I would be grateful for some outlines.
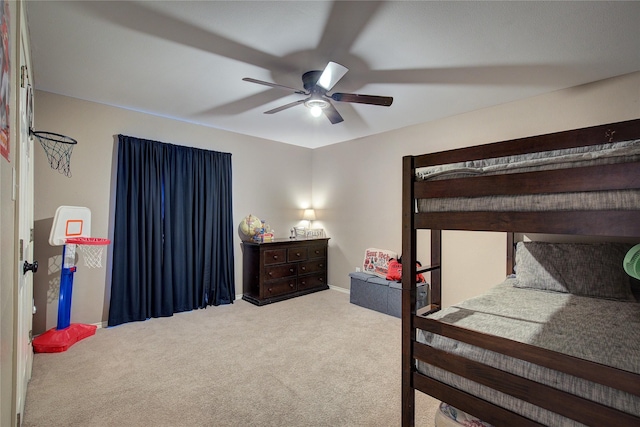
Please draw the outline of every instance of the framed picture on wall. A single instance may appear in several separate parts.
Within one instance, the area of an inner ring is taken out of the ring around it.
[[[2,42],[0,48],[0,142],[0,153],[8,162],[10,151],[9,107],[10,97],[10,69],[9,34],[10,36],[9,27],[10,20],[9,11],[9,4],[8,0],[4,0],[0,9],[0,27]]]

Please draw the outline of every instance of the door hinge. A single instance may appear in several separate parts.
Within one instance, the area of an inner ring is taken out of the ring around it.
[[[24,243],[23,239],[20,239],[19,242],[19,261],[23,261],[23,253]]]
[[[30,230],[30,238],[29,242],[33,242],[34,240],[34,230],[32,227]]]
[[[31,330],[29,330],[28,336],[29,340],[29,344],[31,344],[33,341],[33,331]]]
[[[24,65],[22,66],[21,66],[20,85],[21,88],[25,88],[26,86],[25,80],[28,78],[28,74],[27,67],[28,66]]]

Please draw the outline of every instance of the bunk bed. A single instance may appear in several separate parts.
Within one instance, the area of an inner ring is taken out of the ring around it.
[[[495,426],[586,425],[640,425],[640,304],[625,290],[619,295],[588,295],[592,290],[575,294],[513,285],[523,281],[527,261],[535,251],[548,249],[544,243],[518,243],[518,236],[529,233],[594,236],[610,242],[622,237],[640,242],[640,119],[403,158],[402,229],[403,269],[402,290],[402,426],[415,425],[415,391],[423,392]],[[442,308],[441,242],[443,230],[507,232],[506,280],[485,294],[451,307]],[[430,306],[415,310],[415,273],[430,273]],[[418,230],[430,230],[431,266],[416,270]],[[532,331],[513,332],[519,322]],[[576,330],[595,323],[596,332]],[[504,292],[511,294],[505,301],[498,298]],[[516,301],[522,302],[524,313],[518,311]],[[513,275],[516,261],[523,264]],[[573,245],[580,250],[592,246]],[[604,335],[606,340],[595,350]],[[557,253],[549,258],[558,260]]]

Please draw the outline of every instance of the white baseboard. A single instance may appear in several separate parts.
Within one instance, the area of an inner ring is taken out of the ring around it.
[[[329,289],[348,294],[350,294],[350,291],[351,290],[340,287],[332,285],[329,285]],[[236,300],[238,300],[242,299],[243,294],[239,294],[235,296]]]
[[[350,290],[344,288],[331,285],[329,285],[329,289],[348,294],[350,294]],[[104,328],[108,327],[108,321],[104,321],[102,322],[94,323],[92,324],[98,327],[96,328]],[[243,295],[244,294],[238,294],[235,296],[235,300],[241,300]]]
[[[329,285],[329,289],[348,294],[350,294],[350,290],[345,288],[331,285]]]

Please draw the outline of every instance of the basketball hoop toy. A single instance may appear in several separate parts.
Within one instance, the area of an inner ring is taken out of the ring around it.
[[[78,143],[75,139],[66,136],[51,132],[41,131],[35,131],[31,130],[30,134],[36,137],[45,151],[47,158],[52,169],[56,170],[68,177],[71,177],[70,164],[70,160],[73,148]]]
[[[71,306],[74,273],[76,272],[76,252],[82,253],[84,265],[90,268],[101,268],[104,250],[110,243],[110,239],[90,237],[91,229],[91,213],[88,208],[67,206],[60,206],[56,211],[49,239],[49,243],[53,246],[63,246],[58,309],[57,326],[40,335],[33,340],[34,351],[40,353],[63,352],[77,342],[94,334],[98,326],[70,322]]]
[[[75,245],[83,255],[84,265],[89,268],[98,268],[102,267],[102,259],[104,248],[110,244],[110,240],[105,238],[76,237],[78,238],[72,238],[66,239],[66,245]]]

